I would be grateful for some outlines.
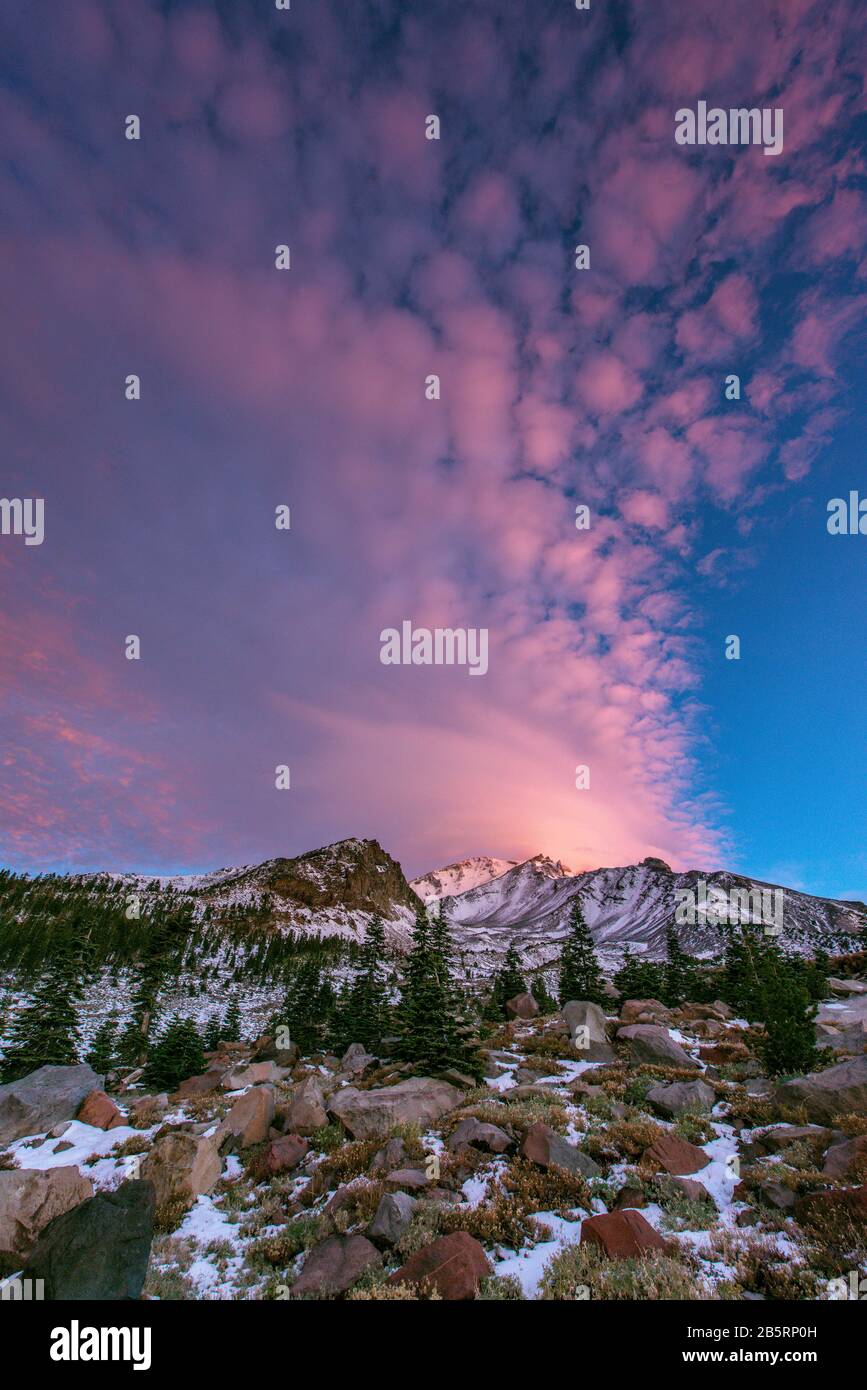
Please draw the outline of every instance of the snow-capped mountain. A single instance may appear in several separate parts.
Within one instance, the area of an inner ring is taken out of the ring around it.
[[[520,864],[494,880],[449,899],[449,917],[468,966],[479,974],[487,974],[513,941],[527,966],[544,965],[558,956],[575,897],[580,897],[584,914],[604,964],[617,963],[625,947],[654,959],[664,957],[666,927],[675,920],[679,890],[689,889],[700,898],[700,882],[727,894],[733,889],[774,891],[777,887],[727,873],[674,872],[659,859],[647,859],[638,865],[593,870],[576,875],[558,874],[552,861],[541,856]],[[781,943],[787,950],[812,950],[818,943],[842,949],[867,923],[867,909],[861,904],[823,899],[783,888]],[[723,948],[723,933],[709,922],[678,926],[681,945],[693,955],[713,956]]]
[[[375,840],[347,839],[292,858],[276,858],[254,865],[224,868],[202,875],[156,877],[133,874],[108,875],[133,893],[145,893],[152,883],[193,898],[197,917],[209,909],[212,920],[228,915],[242,920],[246,914],[256,915],[258,924],[280,930],[362,940],[366,926],[375,912],[381,916],[392,944],[400,948],[408,942],[418,903],[399,866]]]
[[[558,957],[574,900],[578,896],[604,965],[617,965],[625,947],[655,959],[664,956],[666,928],[675,920],[679,890],[690,889],[698,895],[701,881],[711,890],[770,890],[784,893],[780,943],[789,950],[810,951],[819,945],[844,951],[867,925],[865,904],[824,899],[725,873],[673,872],[662,860],[649,858],[637,865],[573,873],[561,862],[540,854],[521,862],[484,855],[460,861],[407,882],[399,864],[374,840],[348,839],[301,855],[199,875],[158,878],[132,874],[77,875],[70,882],[111,881],[146,899],[150,888],[170,888],[192,900],[195,916],[218,929],[229,927],[233,941],[243,940],[248,924],[257,942],[266,934],[289,932],[361,942],[374,912],[382,916],[388,940],[398,951],[407,948],[418,903],[445,899],[458,946],[468,967],[478,976],[489,974],[513,941],[528,967],[544,965]],[[716,955],[725,941],[718,926],[701,921],[678,927],[682,947],[696,955]]]
[[[486,856],[475,856],[451,864],[409,881],[410,888],[425,902],[437,900],[470,891],[499,877],[518,865],[519,861]]]

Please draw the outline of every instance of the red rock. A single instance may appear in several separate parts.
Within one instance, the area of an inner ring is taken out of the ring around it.
[[[802,1223],[810,1224],[815,1220],[838,1213],[847,1216],[857,1225],[867,1224],[867,1184],[857,1188],[814,1192],[796,1200],[794,1212],[796,1219]]]
[[[538,1004],[531,993],[522,993],[507,1001],[505,1006],[508,1019],[530,1019],[536,1017],[539,1012]]]
[[[482,1245],[467,1233],[460,1231],[442,1237],[417,1252],[387,1281],[391,1284],[417,1284],[429,1289],[436,1289],[444,1300],[467,1300],[475,1298],[481,1280],[492,1272]]]
[[[202,1074],[189,1077],[182,1081],[174,1095],[173,1099],[184,1099],[209,1094],[219,1089],[222,1075],[225,1068],[216,1068]]]
[[[864,1176],[867,1171],[867,1135],[859,1135],[848,1140],[833,1145],[826,1151],[823,1173],[835,1179],[845,1179],[850,1176],[857,1177]]]
[[[309,1152],[310,1144],[299,1135],[286,1135],[272,1141],[256,1156],[255,1172],[263,1177],[271,1177],[295,1168]]]
[[[709,1164],[710,1158],[704,1151],[673,1134],[668,1133],[659,1137],[645,1152],[642,1158],[642,1164],[652,1163],[657,1170],[662,1170],[672,1175],[688,1175],[699,1171]]]
[[[368,1270],[382,1266],[382,1255],[364,1236],[356,1234],[349,1236],[333,1236],[313,1247],[307,1255],[302,1270],[291,1291],[293,1296],[329,1297],[343,1293]]]
[[[650,1250],[667,1251],[668,1244],[638,1211],[627,1209],[591,1217],[584,1220],[581,1227],[581,1243],[592,1243],[597,1245],[611,1258],[626,1258],[639,1256]]]
[[[641,1188],[632,1186],[624,1186],[618,1194],[614,1206],[615,1211],[630,1208],[647,1207],[647,1198]]]
[[[103,1130],[108,1130],[123,1125],[125,1122],[117,1107],[104,1091],[94,1090],[83,1101],[76,1117],[80,1122]]]

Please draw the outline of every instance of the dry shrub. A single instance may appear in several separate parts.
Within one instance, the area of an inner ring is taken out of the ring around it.
[[[502,1186],[509,1192],[524,1214],[546,1211],[566,1214],[576,1208],[589,1209],[591,1196],[587,1181],[583,1176],[569,1172],[561,1167],[553,1166],[546,1171],[522,1158],[514,1158],[501,1178]]]
[[[562,1300],[591,1299],[636,1301],[703,1300],[714,1296],[707,1284],[690,1264],[655,1251],[638,1258],[610,1259],[595,1245],[573,1243],[554,1255],[545,1268],[538,1296],[544,1300]]]
[[[349,1291],[347,1301],[442,1301],[441,1296],[436,1288],[431,1286],[420,1287],[416,1284],[409,1283],[387,1284],[382,1283]]]

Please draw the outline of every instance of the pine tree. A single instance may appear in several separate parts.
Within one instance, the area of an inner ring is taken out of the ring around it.
[[[418,906],[412,943],[405,967],[401,1000],[397,1014],[397,1024],[400,1035],[399,1054],[411,1061],[423,1072],[441,1071],[453,1067],[478,1075],[477,1053],[470,1036],[473,1031],[466,999],[456,987],[452,974],[454,949],[442,900],[437,915],[432,922],[423,904]]]
[[[242,1027],[240,1010],[236,996],[232,995],[221,1026],[221,1038],[227,1042],[239,1042],[243,1041],[241,1034]]]
[[[3,1083],[16,1080],[45,1065],[71,1065],[78,1062],[80,1044],[78,1008],[93,971],[93,960],[88,936],[77,930],[65,934],[56,951],[54,958],[34,988],[30,1003],[13,1018],[9,1042],[0,1065],[0,1077]]]
[[[177,980],[192,933],[192,907],[190,903],[176,904],[170,895],[168,902],[158,907],[147,925],[133,969],[132,1019],[119,1044],[122,1061],[131,1066],[141,1066],[146,1060],[151,1032],[158,1018],[162,996],[168,983]]]
[[[570,914],[569,931],[563,946],[559,963],[559,995],[561,1006],[571,1000],[586,1001],[602,1004],[605,999],[601,970],[594,947],[591,934],[583,915],[580,897],[576,897]]]
[[[203,1045],[205,1052],[213,1052],[218,1050],[221,1039],[221,1025],[219,1016],[211,1013],[206,1026],[203,1041]]]
[[[816,1002],[810,998],[808,983],[800,962],[788,959],[779,953],[773,964],[769,961],[764,967],[761,991],[760,1013],[765,1035],[758,1047],[769,1074],[803,1074],[814,1069],[820,1059],[815,1036]]]
[[[111,1014],[99,1027],[94,1036],[91,1047],[85,1059],[95,1073],[104,1076],[117,1066],[117,1047],[118,1019],[116,1014]]]
[[[376,1048],[385,1032],[388,1008],[388,990],[384,965],[385,955],[385,933],[381,917],[377,914],[372,919],[367,929],[359,960],[360,968],[346,998],[340,1013],[340,1028],[341,1042],[345,1038],[347,1045],[358,1041],[368,1048]]]
[[[681,949],[676,928],[673,922],[667,926],[666,935],[667,957],[663,972],[664,983],[661,998],[669,1007],[674,1007],[686,1001],[694,1001],[696,994],[696,970],[693,960]]]
[[[189,1076],[202,1073],[206,1069],[202,1041],[193,1021],[174,1015],[151,1051],[145,1074],[146,1083],[160,1088],[175,1089],[180,1082]]]
[[[511,943],[505,954],[502,966],[493,976],[490,995],[484,1011],[484,1017],[498,1022],[504,1018],[506,1002],[519,994],[527,993],[527,987],[522,971],[516,947]]]
[[[556,1012],[557,1008],[556,1000],[552,996],[548,988],[544,974],[540,973],[531,981],[531,991],[539,1007],[540,1014],[544,1015]]]
[[[291,976],[282,1004],[269,1027],[269,1031],[275,1031],[279,1026],[288,1029],[289,1039],[298,1046],[302,1053],[310,1053],[319,1049],[328,1035],[335,1006],[334,992],[330,977],[314,957],[302,961]]]
[[[613,982],[621,1000],[630,999],[659,999],[665,988],[663,967],[655,962],[638,960],[626,948],[623,963],[619,971],[614,975]]]

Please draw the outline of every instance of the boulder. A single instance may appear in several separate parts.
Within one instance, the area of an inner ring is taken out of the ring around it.
[[[538,1122],[529,1128],[519,1150],[520,1155],[545,1170],[555,1166],[585,1177],[599,1176],[601,1169],[592,1158],[542,1122]]]
[[[831,993],[839,997],[867,994],[867,984],[854,980],[829,977],[827,983]]]
[[[73,1066],[44,1066],[18,1080],[0,1086],[0,1148],[20,1138],[45,1132],[62,1121],[73,1119],[79,1107],[88,1094],[101,1088],[103,1080],[86,1063]]]
[[[672,1133],[666,1133],[658,1138],[644,1153],[641,1161],[645,1166],[650,1165],[671,1175],[689,1175],[705,1168],[710,1162],[710,1158],[703,1150]]]
[[[588,1218],[582,1221],[580,1243],[591,1243],[600,1247],[609,1258],[619,1259],[636,1257],[653,1250],[666,1251],[669,1245],[637,1210],[623,1209]]]
[[[181,1100],[210,1094],[220,1089],[222,1078],[225,1072],[224,1064],[217,1067],[211,1068],[204,1073],[185,1078],[174,1093],[174,1100]]]
[[[113,1191],[101,1192],[52,1220],[41,1234],[23,1270],[23,1278],[45,1280],[45,1299],[61,1301],[97,1300],[102,1301],[134,1300],[139,1298],[146,1277],[153,1232],[155,1197],[153,1185],[146,1181],[130,1181]]]
[[[218,1148],[244,1149],[267,1139],[275,1113],[274,1091],[269,1086],[254,1086],[235,1101],[230,1110],[220,1124],[214,1136],[214,1141]]]
[[[770,1129],[754,1134],[753,1139],[757,1152],[762,1155],[782,1153],[788,1146],[805,1142],[813,1143],[825,1149],[839,1132],[826,1127],[805,1125],[780,1125]]]
[[[375,1066],[377,1059],[368,1052],[362,1043],[352,1043],[341,1058],[340,1066],[342,1071],[351,1073],[353,1075],[360,1075],[371,1066]]]
[[[777,1109],[803,1107],[809,1121],[828,1124],[837,1115],[851,1113],[863,1116],[867,1114],[867,1054],[835,1065],[826,1070],[790,1080],[776,1087],[771,1098]]]
[[[220,1177],[222,1164],[217,1146],[212,1137],[178,1131],[167,1133],[157,1139],[141,1166],[141,1178],[153,1184],[158,1207],[178,1200],[191,1206],[198,1195],[210,1193]]]
[[[407,1193],[399,1191],[383,1194],[374,1217],[367,1230],[367,1236],[378,1245],[395,1246],[412,1220],[418,1201]]]
[[[345,1292],[368,1270],[382,1266],[382,1255],[365,1236],[356,1234],[349,1236],[332,1236],[312,1248],[306,1257],[303,1268],[291,1291],[294,1296],[310,1295],[320,1297],[336,1296]]]
[[[297,1044],[291,1042],[285,1046],[278,1045],[276,1038],[270,1035],[263,1035],[254,1044],[252,1056],[254,1062],[272,1060],[281,1068],[291,1068],[298,1062],[300,1054]]]
[[[618,1029],[617,1037],[626,1043],[629,1052],[636,1060],[681,1068],[699,1069],[699,1063],[689,1056],[678,1043],[673,1040],[666,1028],[654,1025],[636,1024]]]
[[[826,1151],[823,1173],[836,1180],[844,1180],[851,1177],[867,1177],[867,1135],[859,1135],[845,1141],[833,1145]]]
[[[569,1001],[563,1006],[562,1015],[568,1027],[573,1044],[580,1050],[582,1060],[598,1063],[606,1063],[615,1061],[615,1054],[607,1036],[605,1014],[599,1005],[590,1001]]]
[[[505,1153],[514,1146],[514,1140],[503,1130],[494,1124],[482,1123],[471,1116],[461,1121],[448,1140],[448,1149],[453,1152],[463,1147],[467,1146],[498,1154]]]
[[[537,1002],[530,992],[526,992],[517,995],[507,1001],[505,1005],[506,1012],[508,1019],[520,1019],[527,1020],[536,1017],[539,1012],[539,1007]]]
[[[94,1090],[84,1099],[76,1117],[80,1122],[105,1131],[126,1124],[118,1108],[105,1092],[100,1090]]]
[[[12,1169],[0,1171],[0,1256],[12,1256],[14,1268],[19,1268],[35,1244],[39,1234],[54,1218],[73,1208],[94,1195],[91,1179],[83,1177],[76,1166],[63,1166],[46,1169]]]
[[[481,1243],[467,1233],[460,1231],[441,1237],[413,1254],[403,1266],[390,1276],[388,1283],[416,1285],[423,1292],[436,1290],[442,1299],[451,1301],[475,1299],[480,1282],[492,1272]]]
[[[669,1180],[672,1187],[679,1191],[690,1200],[707,1202],[716,1207],[716,1202],[711,1194],[702,1183],[692,1178],[679,1176],[672,1176]]]
[[[365,1139],[383,1135],[396,1124],[416,1122],[424,1126],[432,1124],[461,1103],[462,1093],[449,1083],[427,1078],[414,1077],[390,1087],[361,1091],[351,1086],[337,1092],[329,1100],[329,1110],[344,1126],[354,1139]]]
[[[463,1089],[472,1089],[477,1085],[476,1078],[469,1074],[461,1071],[455,1068],[448,1068],[442,1072],[442,1078],[450,1083]]]
[[[325,1099],[320,1085],[315,1076],[308,1076],[293,1089],[288,1105],[281,1107],[279,1113],[283,1128],[290,1132],[309,1135],[327,1125],[327,1115],[325,1107]]]
[[[716,1097],[714,1089],[701,1079],[688,1082],[678,1082],[667,1085],[656,1085],[647,1092],[647,1098],[661,1114],[671,1119],[688,1112],[699,1112],[712,1110]]]
[[[266,1180],[295,1168],[309,1152],[310,1146],[307,1140],[297,1135],[285,1135],[271,1141],[255,1157],[253,1172],[258,1180]]]
[[[425,1169],[421,1167],[406,1167],[389,1172],[385,1175],[384,1182],[392,1191],[397,1191],[409,1189],[420,1193],[430,1185]]]
[[[679,1013],[686,1021],[715,1021],[724,1022],[732,1017],[732,1009],[718,1000],[715,1004],[705,1004],[685,1003],[680,1006]]]
[[[401,1138],[396,1137],[391,1139],[374,1155],[369,1168],[370,1175],[376,1176],[384,1174],[407,1165],[408,1161],[408,1151],[405,1141]]]
[[[626,1184],[618,1193],[612,1209],[616,1210],[646,1207],[648,1203],[648,1199],[642,1188]]]
[[[660,1001],[652,998],[643,1000],[625,1000],[621,1008],[620,1019],[623,1024],[644,1023],[650,1022],[660,1024],[667,1024],[671,1022],[672,1012]]]
[[[243,1089],[250,1086],[277,1082],[283,1077],[284,1071],[272,1060],[231,1067],[220,1079],[220,1088],[225,1091],[231,1091]]]

